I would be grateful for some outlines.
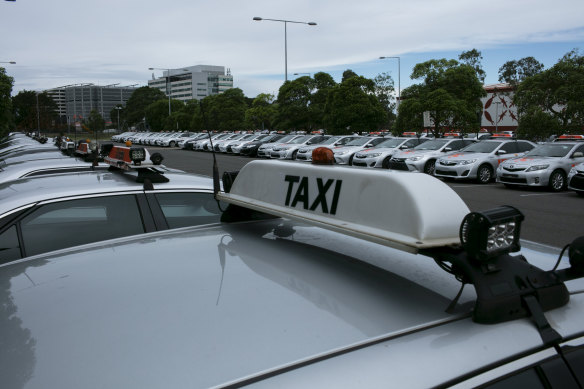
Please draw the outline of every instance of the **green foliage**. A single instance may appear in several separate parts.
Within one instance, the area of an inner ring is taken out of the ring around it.
[[[121,118],[128,122],[128,126],[133,126],[143,121],[146,116],[146,108],[151,104],[159,100],[166,99],[168,98],[164,93],[157,89],[146,86],[136,89],[126,103],[126,107],[123,112],[125,114]],[[168,107],[167,109],[167,117],[168,115]],[[157,128],[161,129],[163,126]]]
[[[568,53],[551,68],[527,78],[518,86],[514,99],[520,118],[520,131],[532,138],[546,137],[553,134],[561,133],[580,133],[584,127],[584,57],[574,50]]]
[[[257,96],[253,101],[251,105],[251,108],[247,109],[245,113],[246,127],[256,129],[273,129],[272,124],[277,114],[277,106],[273,104],[274,102],[274,95],[262,93]]]
[[[330,134],[342,134],[367,131],[378,129],[385,119],[385,115],[384,108],[375,95],[375,85],[372,80],[359,76],[354,76],[345,79],[342,83],[337,85],[330,91],[327,102],[325,112],[325,121]]]
[[[52,129],[57,116],[57,106],[53,99],[45,92],[39,93],[32,91],[23,90],[13,97],[12,102],[15,123],[17,128],[25,131],[35,129],[40,125],[40,130],[45,130]]]
[[[175,120],[169,119],[169,103],[168,99],[156,101],[147,106],[145,110],[145,114],[146,120],[152,131],[172,130],[176,130]],[[171,113],[179,112],[184,107],[184,103],[181,101],[172,99],[170,102]]]
[[[455,60],[438,59],[418,64],[414,67],[411,78],[424,80],[421,84],[416,84],[404,90],[402,103],[399,108],[399,119],[396,125],[399,131],[419,129],[420,119],[426,112],[433,124],[433,133],[437,137],[447,129],[456,129],[466,132],[478,130],[480,123],[480,117],[482,110],[482,104],[480,98],[487,94],[477,76],[476,68],[466,64],[462,64]]]
[[[485,71],[482,68],[481,62],[483,58],[480,51],[475,49],[463,52],[459,55],[459,59],[461,62],[470,66],[474,69],[477,76],[481,83],[485,83],[484,82],[486,75]]]
[[[105,121],[101,114],[95,110],[91,110],[89,116],[87,120],[87,125],[90,130],[97,136],[99,132],[104,130],[105,128]]]
[[[529,56],[521,59],[517,61],[513,60],[505,62],[499,69],[499,81],[511,84],[511,85],[515,86],[525,80],[526,78],[531,77],[542,72],[544,67],[544,66],[533,57]]]
[[[393,111],[394,111],[396,104],[395,99],[393,95],[395,91],[394,82],[391,76],[387,73],[381,73],[374,78],[373,81],[375,85],[375,94],[377,98],[383,107],[386,115],[386,118],[383,124],[387,129],[391,128],[396,116]]]
[[[314,86],[314,82],[310,77],[304,76],[291,81],[287,81],[280,87],[277,100],[278,107],[278,112],[276,120],[278,127],[285,130],[298,130],[311,128],[312,121],[309,106],[311,98],[311,92]]]
[[[314,84],[313,82],[314,89],[310,98],[309,112],[312,123],[312,128],[320,129],[325,128],[325,120],[324,122],[326,104],[328,97],[331,92],[335,87],[337,85],[333,78],[327,73],[319,72],[314,74]]]
[[[195,116],[192,120],[193,128],[199,128],[200,124],[204,130],[218,130],[222,131],[229,130],[240,130],[245,128],[245,113],[248,107],[243,91],[239,88],[232,88],[218,95],[206,96],[200,103],[200,113],[195,114]]]
[[[0,137],[1,137],[7,134],[13,124],[13,120],[12,105],[11,95],[14,79],[6,74],[5,68],[0,67]]]

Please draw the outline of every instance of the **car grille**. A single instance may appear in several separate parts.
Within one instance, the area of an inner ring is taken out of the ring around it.
[[[500,176],[499,179],[501,182],[506,183],[526,184],[527,184],[527,179],[525,178],[512,177]]]
[[[578,174],[573,177],[572,178],[570,182],[570,186],[575,189],[584,190],[584,175]]]
[[[454,166],[458,163],[454,162],[444,161],[439,161],[439,164],[445,166]]]
[[[353,160],[353,165],[356,166],[365,167],[368,165],[365,162],[361,161],[357,161]]]
[[[456,171],[444,171],[437,169],[436,170],[436,174],[448,176],[457,176],[457,175]]]
[[[406,164],[404,159],[398,160],[400,159],[391,159],[389,163],[389,168],[395,170],[402,170],[407,171],[409,170]]]
[[[504,170],[512,172],[523,171],[527,168],[524,167],[512,168],[513,167],[503,166],[503,168]]]
[[[367,157],[367,155],[363,154],[356,154],[354,158],[363,159]]]

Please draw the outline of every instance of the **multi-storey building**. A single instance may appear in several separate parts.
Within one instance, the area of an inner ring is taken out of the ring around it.
[[[196,99],[199,100],[207,96],[220,94],[228,89],[233,88],[233,77],[229,70],[222,66],[199,65],[178,69],[168,69],[163,71],[163,76],[158,78],[152,75],[152,79],[148,81],[148,87],[157,88],[173,99],[184,101]]]

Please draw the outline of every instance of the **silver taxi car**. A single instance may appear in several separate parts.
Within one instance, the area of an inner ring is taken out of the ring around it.
[[[389,163],[389,168],[396,170],[415,171],[433,175],[435,168],[436,160],[446,153],[461,149],[475,142],[467,139],[433,139],[416,146],[410,150],[399,151],[393,154]]]
[[[553,191],[560,191],[565,189],[567,185],[567,177],[572,167],[580,163],[584,162],[584,142],[553,142],[548,144],[539,145],[521,157],[509,159],[500,164],[497,170],[497,182],[503,183],[506,186],[546,186]]]
[[[359,137],[347,143],[343,146],[337,146],[332,148],[334,155],[334,163],[341,165],[353,165],[355,154],[362,150],[374,147],[378,145],[387,139],[387,138],[376,136],[371,137],[367,136],[365,137]]]
[[[275,159],[296,159],[300,149],[307,146],[318,145],[325,141],[331,137],[330,135],[306,135],[293,139],[284,144],[280,145],[276,145],[271,149],[270,154],[270,158]]]
[[[516,256],[521,213],[511,207],[470,214],[463,201],[448,186],[428,175],[373,170],[359,171],[341,166],[314,167],[307,164],[284,164],[273,161],[253,161],[240,172],[229,192],[217,192],[217,198],[230,203],[222,212],[223,223],[121,238],[34,256],[0,266],[0,342],[0,375],[6,388],[77,388],[81,387],[198,388],[377,388],[480,387],[579,388],[584,382],[584,322],[583,240],[572,241],[568,258],[554,267],[560,251],[527,245]],[[381,190],[397,200],[380,210],[368,200]],[[432,191],[445,207],[430,205],[420,188]],[[487,242],[503,229],[506,233],[496,248]],[[366,198],[354,201],[357,192]]]
[[[503,138],[499,139],[494,136],[491,139],[483,140],[464,148],[457,152],[452,152],[445,156],[439,159],[436,165],[434,175],[440,177],[454,179],[473,179],[482,184],[488,183],[495,179],[495,174],[500,163],[510,158],[521,156],[535,147],[536,145],[530,141],[520,140],[508,140]]]
[[[344,146],[349,142],[357,138],[359,136],[343,135],[339,135],[337,136],[333,136],[317,144],[311,145],[306,145],[301,147],[298,151],[296,158],[298,160],[306,162],[312,162],[312,154],[313,150],[319,147],[330,147],[328,148]]]
[[[412,137],[387,138],[373,147],[362,150],[356,153],[352,162],[353,166],[384,168],[388,170],[390,161],[394,153],[398,152],[400,150],[409,149],[417,146],[427,141],[430,138]]]
[[[580,163],[572,168],[569,173],[567,179],[568,185],[568,189],[576,192],[579,196],[584,196],[584,163]]]
[[[293,134],[289,134],[277,140],[277,142],[271,142],[262,144],[257,150],[257,157],[270,158],[272,149],[275,147],[281,147],[291,141],[299,138],[304,135]]]

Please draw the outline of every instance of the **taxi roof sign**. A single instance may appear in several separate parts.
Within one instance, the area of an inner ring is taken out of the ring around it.
[[[217,199],[239,206],[278,216],[298,220],[384,245],[415,253],[422,249],[460,244],[459,230],[462,220],[470,211],[462,199],[447,185],[431,176],[406,172],[365,171],[339,166],[322,166],[294,164],[277,161],[252,161],[242,168],[228,193],[217,193]],[[440,201],[439,208],[426,197],[429,191]]]
[[[109,151],[108,155],[104,158],[104,162],[114,167],[125,170],[129,170],[133,168],[138,168],[149,167],[155,165],[149,160],[150,156],[147,150],[143,148],[119,146],[113,146]]]
[[[584,140],[584,135],[575,135],[565,134],[558,137],[558,140]]]

